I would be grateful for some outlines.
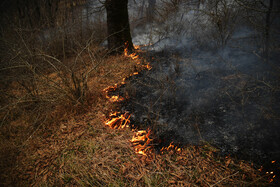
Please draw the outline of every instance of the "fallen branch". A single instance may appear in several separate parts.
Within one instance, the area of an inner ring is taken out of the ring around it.
[[[238,174],[239,172],[238,170],[237,172],[224,178],[216,183],[212,185],[209,186],[212,187],[216,185],[229,178]]]

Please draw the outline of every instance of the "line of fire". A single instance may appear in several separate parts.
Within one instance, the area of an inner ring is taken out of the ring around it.
[[[165,145],[158,147],[156,147],[160,144],[161,140],[153,135],[153,131],[150,129],[138,129],[132,122],[130,118],[132,114],[126,112],[114,111],[107,116],[107,118],[103,120],[105,125],[106,126],[112,129],[119,129],[130,128],[134,133],[134,134],[130,141],[134,149],[135,153],[148,159],[154,158],[156,154],[163,154],[167,152],[170,154],[176,154],[180,155],[180,154],[186,145],[178,144],[174,144],[174,142],[169,143],[169,145]],[[121,87],[126,85],[126,81],[131,77],[139,75],[140,72],[136,71],[127,77],[123,78],[122,82],[115,84],[104,89],[105,97],[112,103],[120,103],[126,100],[130,100],[128,96],[124,97],[117,95],[111,94]],[[141,57],[136,53],[141,51],[141,46],[134,46],[135,52],[129,53],[127,47],[124,50],[123,55],[131,59],[135,63],[142,66],[144,68],[140,71],[149,71],[153,68],[149,63],[143,64]],[[274,171],[265,171],[266,174],[270,176],[269,181],[271,184],[276,177]],[[263,172],[264,169],[262,165],[257,171]],[[275,164],[278,162],[274,159],[270,164]],[[230,154],[225,158],[230,159]],[[127,46],[126,42],[125,46]]]
[[[132,125],[130,120],[131,114],[127,113],[123,113],[116,111],[112,112],[105,121],[105,125],[113,129],[118,129],[127,128],[131,127],[134,132],[135,132],[134,135],[131,140],[130,140],[134,148],[136,153],[145,156],[150,156],[155,153],[154,152],[154,140],[152,137],[152,132],[150,129],[144,130],[138,130]],[[118,84],[108,87],[103,90],[105,93],[106,97],[110,102],[115,103],[121,102],[125,100],[125,99],[129,99],[128,97],[124,98],[120,96],[116,95],[109,96],[109,93],[116,90],[117,89],[121,86],[126,84],[126,79],[132,76],[138,75],[140,73],[138,72],[134,72],[127,77],[123,78],[123,81]],[[124,51],[124,55],[129,58],[133,60],[137,65],[141,64],[141,57],[135,52],[130,54],[127,48],[125,48]],[[161,147],[160,152],[161,153],[172,150],[178,152],[182,151],[180,150],[182,149],[178,146],[173,144],[173,142],[168,145],[169,146],[163,147]],[[143,64],[143,69],[148,71],[152,69],[151,65],[148,62],[147,64]],[[140,46],[134,46],[135,50],[139,52],[140,50]],[[127,44],[124,45],[127,46]],[[161,140],[156,140],[159,141]]]

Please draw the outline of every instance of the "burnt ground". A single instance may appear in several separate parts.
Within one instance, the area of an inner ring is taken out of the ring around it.
[[[176,51],[164,51],[158,52],[150,52],[146,57],[154,68],[150,71],[144,71],[137,75],[129,78],[126,85],[124,85],[114,93],[124,96],[129,96],[128,100],[124,102],[120,108],[122,112],[130,112],[132,124],[138,128],[151,128],[157,140],[157,147],[165,146],[172,142],[178,145],[184,146],[189,144],[196,145],[208,143],[219,149],[221,155],[230,155],[236,158],[253,162],[257,167],[265,166],[267,171],[273,171],[279,176],[280,147],[279,124],[280,102],[279,75],[273,65],[260,61],[257,57],[239,54],[237,60],[227,60],[233,58],[233,54],[208,54],[203,56],[200,51],[197,55],[193,52],[192,56],[183,55]],[[277,160],[272,164],[271,162]]]

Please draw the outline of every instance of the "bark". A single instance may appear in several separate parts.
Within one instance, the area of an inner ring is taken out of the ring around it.
[[[127,5],[128,4],[128,0],[106,0],[105,5],[106,10],[107,14],[107,18],[108,40],[108,49],[114,53],[122,53],[127,46],[128,50],[128,51],[132,51],[134,49],[130,32],[130,28],[129,21]]]
[[[266,18],[265,33],[265,45],[264,56],[267,58],[269,54],[270,38],[270,25],[271,27],[270,19],[273,6],[273,0],[270,0],[268,10],[266,14]]]
[[[156,4],[156,0],[149,0],[148,3],[149,1],[147,12],[147,20],[148,22],[152,22],[154,17],[155,6]]]

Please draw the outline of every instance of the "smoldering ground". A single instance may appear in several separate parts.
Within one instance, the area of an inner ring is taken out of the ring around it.
[[[172,142],[182,145],[208,143],[218,148],[221,154],[227,155],[231,154],[239,158],[249,160],[261,165],[280,159],[280,129],[279,122],[280,104],[279,66],[278,62],[279,56],[279,34],[271,32],[271,50],[268,58],[263,58],[263,40],[261,31],[255,29],[242,18],[239,10],[235,9],[232,13],[233,17],[227,22],[223,33],[219,33],[219,29],[207,14],[201,14],[202,10],[206,10],[207,6],[200,7],[200,11],[193,11],[183,4],[174,11],[168,13],[164,19],[161,17],[146,25],[135,28],[133,35],[135,44],[146,45],[147,57],[152,63],[153,69],[130,79],[129,83],[120,90],[119,94],[128,94],[130,99],[121,109],[132,114],[131,120],[138,126],[152,129],[163,145]],[[273,28],[277,29],[278,24],[274,24]]]

